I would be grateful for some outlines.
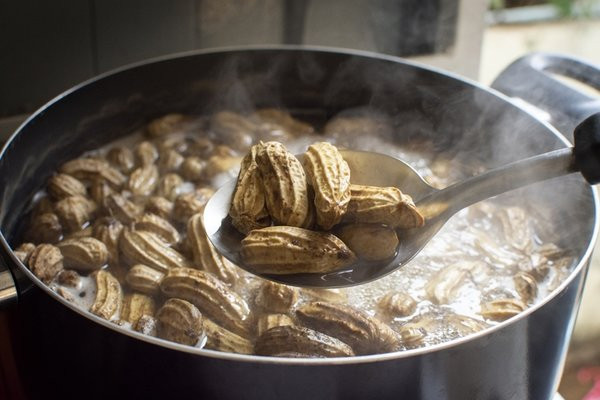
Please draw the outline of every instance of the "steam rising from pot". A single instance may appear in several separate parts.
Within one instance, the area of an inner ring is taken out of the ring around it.
[[[546,129],[527,114],[486,92],[462,82],[448,79],[436,73],[416,68],[398,68],[395,61],[371,63],[360,57],[349,56],[342,60],[316,52],[294,55],[284,52],[274,52],[266,64],[256,65],[252,59],[240,55],[228,58],[219,68],[216,95],[210,102],[209,111],[228,109],[249,113],[258,108],[269,106],[287,109],[301,118],[331,122],[321,128],[337,137],[337,144],[350,148],[380,152],[400,157],[419,168],[425,167],[424,162],[435,168],[440,162],[456,166],[457,172],[452,176],[457,180],[511,162],[564,146],[549,136],[538,131]],[[551,209],[568,210],[574,196],[589,197],[588,189],[579,177],[570,177],[535,185],[503,197],[550,206]],[[348,119],[371,121],[364,126],[364,132],[332,132],[334,123]],[[401,154],[395,153],[382,144],[382,139],[393,136],[408,145],[408,150]],[[436,152],[428,161],[412,155],[409,149],[416,145],[430,145]],[[563,226],[568,234],[583,234],[567,223],[575,215],[568,215],[544,215]],[[305,143],[301,140],[293,151],[301,152]],[[291,74],[295,78],[286,80],[277,78]],[[337,116],[333,110],[346,110]]]

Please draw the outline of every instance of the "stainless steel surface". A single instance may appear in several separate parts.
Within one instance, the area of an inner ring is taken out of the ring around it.
[[[477,202],[529,184],[575,172],[573,151],[570,147],[546,153],[503,166],[455,184],[442,190],[437,190],[427,184],[412,167],[402,161],[382,154],[347,150],[342,151],[343,156],[350,166],[352,183],[379,186],[395,186],[413,197],[418,208],[423,213],[426,222],[423,227],[404,231],[397,255],[393,260],[382,263],[369,263],[359,262],[346,269],[325,274],[296,274],[282,275],[260,274],[245,264],[240,252],[242,235],[233,227],[228,216],[236,180],[232,180],[219,189],[205,207],[204,218],[206,229],[210,239],[219,252],[231,261],[247,271],[278,282],[301,287],[347,287],[369,282],[387,275],[406,264],[415,257],[456,212]]]
[[[538,112],[545,113],[545,119],[554,126],[566,137],[571,140],[574,129],[580,121],[595,113],[600,112],[600,98],[597,94],[600,90],[600,66],[592,64],[576,57],[550,53],[534,53],[522,57],[515,61],[502,72],[493,82],[492,87],[522,102],[532,105]],[[589,91],[583,91],[576,87],[566,83],[559,78],[565,78],[580,85],[588,86]],[[538,87],[544,87],[548,89],[539,92]]]
[[[2,309],[5,305],[13,302],[17,297],[17,293],[16,289],[15,284],[10,271],[0,271],[0,309]]]

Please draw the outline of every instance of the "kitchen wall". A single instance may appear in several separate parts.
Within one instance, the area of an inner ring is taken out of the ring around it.
[[[162,55],[203,48],[251,44],[311,44],[352,48],[403,56],[418,56],[420,61],[440,66],[475,78],[478,70],[485,3],[479,0],[197,0],[17,0],[0,0],[0,136],[0,140],[15,129],[26,115],[67,88],[98,74],[126,64]]]

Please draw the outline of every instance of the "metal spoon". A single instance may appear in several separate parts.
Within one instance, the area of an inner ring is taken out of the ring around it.
[[[377,186],[395,186],[413,197],[418,208],[425,218],[425,226],[401,232],[399,248],[396,257],[383,263],[359,263],[345,270],[323,274],[260,275],[265,278],[286,284],[305,287],[346,287],[368,282],[382,277],[403,266],[418,254],[443,226],[450,217],[460,210],[480,201],[529,184],[580,171],[591,185],[600,181],[600,114],[595,114],[584,121],[575,129],[575,146],[556,150],[509,164],[439,190],[428,185],[411,166],[398,159],[377,153],[348,150],[343,150],[342,155],[350,166],[352,183]],[[246,269],[240,254],[242,235],[231,224],[228,213],[236,182],[234,178],[219,189],[206,205],[204,213],[204,223],[209,238],[221,254],[242,268]]]

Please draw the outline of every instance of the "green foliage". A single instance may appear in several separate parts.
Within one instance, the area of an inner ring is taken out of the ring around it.
[[[489,9],[491,10],[495,10],[504,9],[505,7],[505,0],[489,0]]]
[[[562,17],[571,17],[573,14],[573,7],[576,0],[549,0],[548,2],[556,7],[558,11]]]
[[[584,18],[593,16],[594,7],[600,3],[600,0],[544,0],[544,2],[527,0],[515,0],[511,1],[507,0],[488,0],[488,10],[501,10],[507,8],[507,4],[511,8],[543,3],[549,4],[555,7],[561,17],[566,18],[582,17]]]

